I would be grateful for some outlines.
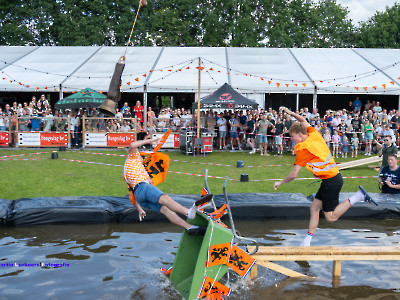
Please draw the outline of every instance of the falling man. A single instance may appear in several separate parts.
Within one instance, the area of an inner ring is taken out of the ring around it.
[[[198,226],[193,226],[177,215],[177,213],[187,216],[191,219],[195,219],[197,207],[211,200],[212,194],[205,195],[195,202],[190,209],[184,207],[165,194],[159,189],[155,187],[153,181],[143,165],[143,159],[138,149],[142,146],[148,144],[157,144],[161,139],[157,138],[131,142],[128,151],[128,156],[125,163],[123,176],[125,181],[128,185],[130,190],[130,200],[137,210],[139,214],[139,220],[141,221],[147,215],[141,206],[151,209],[159,214],[162,214],[172,223],[187,229],[189,235],[204,235],[206,227]]]
[[[281,181],[275,182],[274,187],[275,191],[280,186],[295,179],[304,166],[318,178],[322,180],[320,187],[310,207],[310,220],[307,234],[300,246],[309,246],[319,222],[319,214],[322,207],[327,221],[334,222],[348,210],[353,204],[364,201],[377,205],[360,185],[358,192],[347,200],[339,203],[339,194],[343,184],[343,179],[328,147],[320,133],[307,122],[302,116],[291,111],[285,107],[281,107],[280,109],[297,119],[298,122],[294,122],[289,131],[290,136],[297,146],[294,147],[296,158],[292,171]]]

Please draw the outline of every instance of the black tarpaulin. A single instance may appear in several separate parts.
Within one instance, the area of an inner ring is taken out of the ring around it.
[[[14,201],[10,200],[0,199],[0,224],[5,225],[23,226],[30,225],[55,224],[92,224],[116,222],[125,223],[139,222],[137,211],[132,205],[128,197],[110,197],[81,196],[77,197],[61,197],[57,198],[47,197],[29,199],[25,198]],[[308,219],[310,207],[313,196],[306,197],[301,194],[269,193],[240,193],[236,194],[228,194],[234,220],[239,219]],[[346,219],[367,219],[400,218],[400,196],[383,194],[370,194],[379,206],[372,205],[368,203],[358,203],[351,207],[341,218]],[[190,207],[198,199],[198,195],[184,195],[177,194],[169,196],[186,207]],[[145,208],[147,215],[145,221],[166,221],[165,217]],[[218,207],[222,206],[225,200],[223,195],[215,195],[214,199]],[[354,193],[341,193],[339,201],[345,201]]]

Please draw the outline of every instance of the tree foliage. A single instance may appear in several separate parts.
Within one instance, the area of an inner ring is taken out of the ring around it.
[[[348,16],[348,11],[333,0],[198,0],[148,0],[148,6],[140,9],[131,41],[132,45],[151,46],[192,46],[273,47],[388,47],[399,48],[400,10],[397,4],[382,13],[378,13],[368,21],[355,28]],[[111,45],[125,45],[128,41],[134,19],[139,7],[139,1],[117,0],[0,0],[0,45],[58,45],[62,46]]]

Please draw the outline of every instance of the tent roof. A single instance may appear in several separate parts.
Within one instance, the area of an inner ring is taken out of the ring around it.
[[[208,94],[227,82],[240,93],[303,93],[312,94],[316,88],[318,94],[346,93],[400,95],[400,50],[396,49],[304,48],[212,48],[190,47],[129,47],[126,57],[126,65],[122,78],[121,91],[126,92],[142,92],[145,84],[149,92],[197,92],[198,86],[199,56],[201,60],[201,94]],[[125,47],[68,47],[50,46],[32,47],[0,46],[0,91],[57,91],[61,88],[65,92],[79,91],[87,86],[99,91],[107,91],[116,62],[125,51]]]

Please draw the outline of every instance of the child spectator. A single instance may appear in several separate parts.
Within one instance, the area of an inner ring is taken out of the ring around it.
[[[334,133],[332,137],[333,153],[333,157],[339,158],[338,157],[339,153],[338,149],[339,150],[340,137],[337,130],[334,130]],[[335,157],[335,153],[336,151],[336,155]]]
[[[329,148],[330,148],[331,136],[330,131],[327,127],[327,129],[325,129],[325,133],[324,133],[323,137],[328,147]]]
[[[351,138],[352,150],[352,157],[356,157],[357,158],[358,151],[359,141],[357,134],[358,133],[354,133],[352,139]]]
[[[342,158],[347,158],[348,148],[349,144],[347,136],[345,136],[343,137],[342,148]]]

